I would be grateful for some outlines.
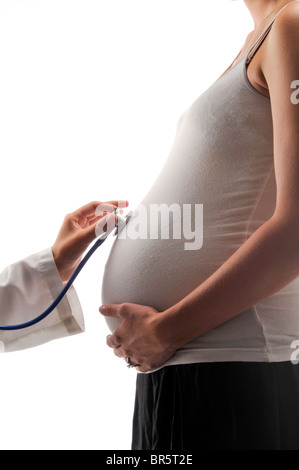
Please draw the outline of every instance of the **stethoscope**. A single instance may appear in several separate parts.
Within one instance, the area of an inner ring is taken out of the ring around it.
[[[80,263],[72,275],[69,280],[60,293],[50,306],[41,314],[32,320],[22,324],[14,325],[0,326],[0,330],[5,331],[15,330],[19,330],[27,328],[36,324],[40,322],[48,316],[57,306],[62,300],[87,262],[90,258],[95,252],[104,242],[113,231],[115,236],[120,234],[127,224],[132,216],[133,212],[128,213],[125,217],[118,209],[114,211],[117,219],[115,225],[110,228],[103,234],[98,238],[94,244],[89,250]]]

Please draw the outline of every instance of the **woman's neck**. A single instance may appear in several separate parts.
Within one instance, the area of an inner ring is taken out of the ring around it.
[[[260,26],[267,20],[271,20],[280,10],[282,8],[286,5],[292,1],[288,0],[244,0],[245,4],[249,10],[254,21],[255,29],[259,29]]]

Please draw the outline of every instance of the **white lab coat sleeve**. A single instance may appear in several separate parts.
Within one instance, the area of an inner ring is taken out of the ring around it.
[[[38,316],[46,310],[61,291],[63,286],[53,255],[51,248],[31,256],[6,268],[0,275],[0,325],[7,325],[24,323]],[[67,294],[54,311],[46,318],[39,323],[26,329],[13,331],[0,331],[0,352],[7,352],[20,350],[40,345],[49,341],[83,332],[85,328],[83,314],[79,300],[74,287],[71,287]]]

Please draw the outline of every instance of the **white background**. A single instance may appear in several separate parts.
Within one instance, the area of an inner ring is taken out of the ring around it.
[[[128,199],[133,209],[151,186],[169,153],[180,115],[234,60],[254,24],[242,1],[212,0],[0,0],[0,128],[1,268],[53,244],[65,214],[93,200]],[[57,450],[113,450],[130,449],[136,371],[127,369],[124,362],[116,358],[105,343],[108,332],[104,319],[99,313],[102,272],[112,241],[108,240],[89,263],[76,282],[76,287],[85,315],[87,333],[21,352],[0,355],[1,380],[0,385],[0,449]]]

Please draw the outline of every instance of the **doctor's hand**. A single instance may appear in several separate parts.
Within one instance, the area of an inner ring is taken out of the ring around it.
[[[164,339],[163,328],[161,321],[163,315],[153,308],[146,306],[130,303],[122,304],[109,304],[101,306],[99,311],[105,316],[119,318],[123,321],[115,332],[107,337],[107,345],[113,349],[116,356],[124,359],[135,367],[139,372],[147,372],[163,365],[176,351],[173,346]]]
[[[67,215],[66,216],[57,238],[52,248],[53,255],[61,278],[63,282],[67,281],[79,264],[83,254],[88,247],[99,235],[107,230],[107,224],[114,223],[116,216],[112,213],[117,207],[124,208],[128,206],[128,201],[110,201],[108,202],[92,202]]]

